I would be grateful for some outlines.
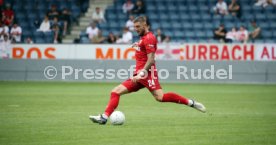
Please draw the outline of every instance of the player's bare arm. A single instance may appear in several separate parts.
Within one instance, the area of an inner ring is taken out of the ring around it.
[[[132,78],[132,81],[135,82],[139,81],[147,72],[148,71],[149,71],[151,67],[155,62],[155,53],[149,53],[148,55],[147,53],[147,58],[148,58],[146,63],[144,67],[137,75]]]

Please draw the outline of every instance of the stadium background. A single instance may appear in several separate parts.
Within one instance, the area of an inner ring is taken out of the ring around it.
[[[100,7],[105,13],[106,22],[97,25],[105,37],[111,32],[119,36],[128,18],[122,11],[123,0],[81,0],[6,0],[3,2],[10,4],[15,13],[15,20],[23,30],[21,42],[16,44],[11,44],[9,58],[0,59],[0,144],[73,144],[106,144],[118,145],[125,144],[143,144],[158,145],[163,144],[228,145],[232,144],[245,145],[271,145],[276,144],[275,135],[275,124],[276,116],[275,112],[276,54],[275,48],[276,34],[276,8],[271,6],[264,8],[254,6],[255,1],[249,0],[240,0],[242,15],[240,19],[230,16],[211,15],[210,11],[215,4],[217,0],[144,0],[146,10],[144,15],[148,17],[151,29],[156,33],[157,28],[161,28],[163,33],[171,38],[170,43],[159,45],[160,49],[158,56],[158,67],[168,69],[174,74],[174,66],[183,65],[196,69],[201,68],[208,68],[212,65],[227,69],[228,65],[233,65],[233,80],[173,80],[175,77],[164,80],[162,85],[165,91],[173,91],[199,100],[205,104],[208,110],[206,114],[199,113],[189,108],[172,104],[157,104],[145,89],[137,93],[122,97],[119,108],[126,116],[126,124],[122,126],[97,126],[88,121],[88,115],[102,112],[108,100],[109,91],[121,81],[120,79],[111,80],[89,80],[82,78],[75,80],[73,76],[65,80],[60,79],[60,66],[65,65],[83,69],[108,68],[125,68],[134,63],[132,59],[133,54],[129,44],[92,44],[85,32],[91,21],[91,16],[96,7]],[[62,44],[54,44],[54,32],[37,32],[37,26],[35,22],[40,23],[49,9],[54,4],[60,10],[67,7],[71,12],[69,31],[62,38]],[[260,38],[253,41],[249,40],[247,44],[241,43],[225,44],[213,38],[213,30],[223,23],[228,30],[234,26],[238,27],[242,25],[249,27],[253,18],[262,29]],[[44,69],[48,66],[55,66],[58,70],[57,78],[49,80],[44,75]],[[194,50],[197,57],[189,60],[185,57],[187,49]],[[213,58],[210,54],[211,46],[217,47],[218,58]],[[224,58],[223,53],[225,46],[227,51],[232,56]],[[33,39],[34,44],[26,44],[25,40],[29,37]],[[205,50],[206,57],[199,58],[200,50]],[[133,42],[140,38],[133,32],[134,37]],[[166,50],[169,50],[170,57],[166,57]],[[242,59],[234,59],[241,55]],[[129,49],[130,53],[124,54]]]

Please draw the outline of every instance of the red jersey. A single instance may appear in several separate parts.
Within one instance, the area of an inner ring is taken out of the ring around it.
[[[148,32],[143,36],[141,37],[139,42],[138,43],[138,48],[137,48],[135,53],[136,63],[136,69],[135,73],[136,73],[140,70],[144,68],[145,63],[146,64],[148,57],[147,59],[147,54],[151,53],[155,53],[157,49],[157,40],[153,33],[152,32]],[[155,70],[155,64],[153,64]]]
[[[14,14],[13,10],[4,10],[3,13],[4,16],[10,18],[14,16]]]

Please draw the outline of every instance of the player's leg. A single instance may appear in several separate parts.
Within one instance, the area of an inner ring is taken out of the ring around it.
[[[128,89],[124,86],[121,84],[112,89],[110,96],[110,99],[108,103],[104,113],[96,116],[89,116],[90,119],[95,123],[104,124],[106,123],[108,118],[117,107],[119,103],[120,97],[121,95],[126,94],[128,93]]]
[[[165,93],[164,94],[162,89],[158,89],[156,90],[152,90],[151,92],[153,96],[154,96],[157,101],[162,102],[171,102],[175,103],[182,104],[192,107],[202,112],[206,112],[206,109],[204,105],[200,103],[193,100],[189,99],[177,94],[172,92]]]
[[[138,83],[134,83],[129,79],[127,80],[121,84],[112,89],[110,96],[110,99],[104,113],[100,115],[96,116],[89,116],[89,118],[95,123],[104,124],[108,121],[107,120],[109,117],[117,107],[119,103],[120,97],[120,96],[128,93],[135,92],[144,87],[144,86]]]
[[[123,85],[121,84],[112,89],[110,96],[110,99],[106,108],[104,114],[106,117],[109,117],[117,107],[119,103],[120,96],[124,95],[125,94],[129,93],[128,89]]]

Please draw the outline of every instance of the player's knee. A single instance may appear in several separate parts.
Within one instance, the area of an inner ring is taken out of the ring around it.
[[[126,93],[127,92],[126,88],[125,88],[121,86],[118,86],[114,88],[111,90],[111,92],[116,93],[120,95],[122,95]]]
[[[112,89],[111,92],[119,94],[121,93],[119,88],[117,87],[116,87]]]
[[[163,98],[163,96],[157,95],[155,97],[156,101],[161,102],[162,102]]]

